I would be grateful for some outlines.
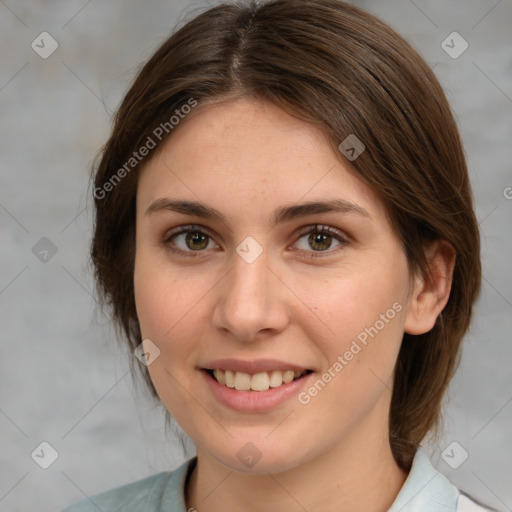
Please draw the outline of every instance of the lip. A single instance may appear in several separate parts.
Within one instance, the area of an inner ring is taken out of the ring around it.
[[[200,368],[211,370],[217,369],[226,370],[237,371],[252,374],[258,373],[266,371],[279,370],[283,371],[290,370],[298,371],[313,370],[310,368],[304,367],[291,363],[274,359],[268,359],[244,360],[232,358],[227,358],[206,363]]]
[[[223,405],[240,412],[264,412],[277,407],[298,394],[301,389],[305,386],[314,373],[308,373],[297,379],[287,384],[284,384],[276,388],[270,388],[265,391],[238,391],[220,384],[204,369],[200,370],[213,396]],[[285,367],[291,369],[295,367],[292,365]]]

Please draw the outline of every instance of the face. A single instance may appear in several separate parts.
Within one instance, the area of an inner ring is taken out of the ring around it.
[[[179,125],[165,145],[141,172],[137,194],[135,302],[146,350],[159,356],[147,367],[156,389],[166,408],[195,443],[199,453],[237,471],[264,473],[294,468],[328,452],[375,435],[387,439],[388,415],[394,365],[400,348],[408,306],[410,278],[405,254],[389,223],[382,202],[333,151],[324,133],[267,102],[239,100],[203,108]]]

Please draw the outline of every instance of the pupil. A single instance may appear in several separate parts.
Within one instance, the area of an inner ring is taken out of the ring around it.
[[[196,250],[200,249],[204,249],[208,244],[207,238],[204,234],[197,232],[192,233],[188,233],[186,237],[186,241],[189,248]]]
[[[316,248],[321,251],[326,250],[329,248],[330,244],[331,235],[321,234],[323,233],[319,233],[315,234],[311,234],[309,238],[309,243],[311,244],[312,248]],[[321,245],[323,244],[324,246]]]

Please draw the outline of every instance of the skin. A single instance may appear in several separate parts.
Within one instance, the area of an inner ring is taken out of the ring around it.
[[[404,250],[394,234],[380,198],[355,175],[348,162],[334,153],[324,132],[267,102],[244,99],[199,108],[176,128],[161,150],[146,164],[140,176],[137,193],[136,256],[134,276],[136,306],[142,334],[159,348],[160,354],[148,368],[161,401],[197,446],[198,462],[186,486],[186,503],[200,512],[250,510],[385,511],[392,504],[406,477],[392,458],[388,420],[394,367],[404,331],[417,334],[430,330],[448,298],[454,255],[448,244],[438,242],[427,248],[432,270],[432,279],[410,274]],[[231,357],[242,359],[275,358],[316,371],[315,382],[348,348],[365,327],[371,326],[397,302],[402,308],[306,406],[294,397],[268,412],[242,413],[228,408],[214,399],[199,368],[215,359]],[[342,198],[364,208],[369,216],[353,212],[314,213],[272,226],[271,213],[280,206]],[[201,202],[221,212],[227,218],[223,222],[166,210],[147,213],[148,207],[161,197]],[[307,240],[317,224],[336,228],[346,241],[327,236],[323,251]],[[207,231],[206,243],[186,242],[186,233],[170,239],[170,229],[197,224]],[[248,235],[254,238],[264,250],[254,262],[248,264],[235,250]],[[262,456],[251,469],[242,463],[236,453],[250,441]]]

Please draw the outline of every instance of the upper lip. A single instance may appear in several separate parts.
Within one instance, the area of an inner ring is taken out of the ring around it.
[[[286,371],[287,370],[299,371],[308,370],[308,368],[289,362],[272,359],[265,359],[245,360],[230,358],[225,359],[221,359],[206,363],[202,368],[204,369],[211,370],[218,369],[235,371],[253,374],[261,372],[276,370]]]

